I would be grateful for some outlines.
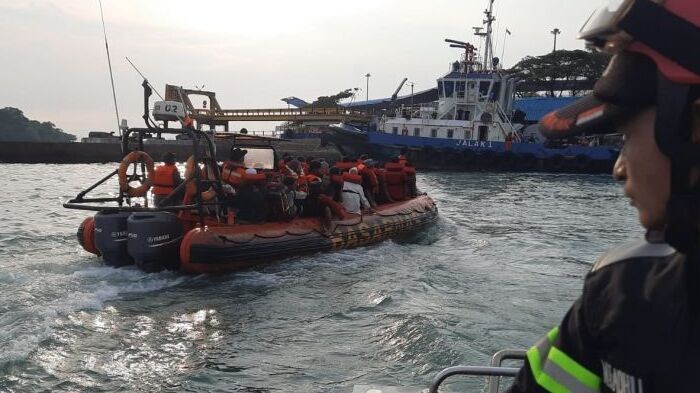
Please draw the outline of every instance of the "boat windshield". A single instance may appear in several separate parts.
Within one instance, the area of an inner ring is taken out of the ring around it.
[[[249,168],[262,169],[274,169],[274,150],[265,148],[254,148],[246,147],[247,153],[245,156],[244,161],[245,166]]]

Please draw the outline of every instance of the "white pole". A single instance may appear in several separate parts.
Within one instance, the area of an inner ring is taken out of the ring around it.
[[[502,48],[501,62],[502,68],[505,68],[504,57],[505,50],[506,44],[507,36],[510,35],[509,31],[506,27],[504,34],[504,38]]]

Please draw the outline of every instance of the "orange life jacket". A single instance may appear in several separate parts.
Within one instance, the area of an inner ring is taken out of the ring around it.
[[[306,178],[307,183],[319,182],[323,180],[319,177],[313,174],[308,174],[306,177]]]
[[[234,162],[228,161],[223,165],[222,174],[222,181],[223,181],[233,186],[237,186],[241,184],[243,180],[245,173],[245,168],[242,164]]]
[[[154,175],[154,183],[152,189],[153,195],[165,196],[169,195],[176,187],[174,179],[174,175],[177,171],[177,167],[173,164],[171,165],[162,165],[155,168]]]
[[[308,180],[306,176],[304,175],[300,175],[302,176],[297,176],[296,183],[296,184],[299,190],[304,192],[308,192],[308,186],[307,182]]]

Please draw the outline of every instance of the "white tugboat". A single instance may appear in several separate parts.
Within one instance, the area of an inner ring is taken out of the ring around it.
[[[337,129],[334,142],[346,151],[359,154],[369,153],[378,158],[388,159],[405,151],[416,166],[424,168],[461,170],[538,171],[564,172],[609,173],[619,152],[618,146],[606,145],[602,139],[583,138],[553,143],[542,143],[538,138],[524,137],[524,125],[513,122],[515,91],[519,78],[502,72],[499,59],[493,56],[492,41],[493,6],[494,0],[490,0],[485,13],[485,29],[475,29],[478,37],[484,39],[483,55],[479,55],[475,46],[469,43],[450,39],[445,40],[450,46],[464,50],[461,60],[451,63],[449,72],[437,80],[438,100],[428,104],[400,106],[379,117],[375,130],[363,130],[345,125]]]
[[[493,146],[493,142],[500,142],[504,143],[508,140],[520,140],[518,132],[523,125],[513,125],[508,114],[512,113],[516,79],[502,74],[499,69],[499,59],[493,57],[492,42],[492,23],[495,19],[492,13],[493,0],[486,11],[486,32],[481,33],[479,28],[476,34],[485,38],[485,46],[483,58],[479,59],[476,47],[468,43],[450,39],[445,40],[452,47],[463,49],[464,53],[461,59],[451,64],[449,72],[437,80],[439,100],[431,105],[416,107],[403,107],[396,109],[392,117],[383,116],[379,123],[378,131],[388,134],[424,138],[452,140],[456,145]]]

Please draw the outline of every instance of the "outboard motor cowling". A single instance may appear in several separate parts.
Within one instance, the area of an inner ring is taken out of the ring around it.
[[[127,212],[116,212],[105,211],[96,213],[94,221],[94,236],[95,246],[99,251],[107,265],[114,266],[122,266],[134,263],[127,251],[127,243],[128,237],[127,224],[127,220],[131,213]]]
[[[164,269],[175,270],[179,268],[179,248],[184,232],[183,226],[175,214],[168,212],[145,213],[133,213],[128,220],[128,252],[140,269],[147,272],[156,272]]]

